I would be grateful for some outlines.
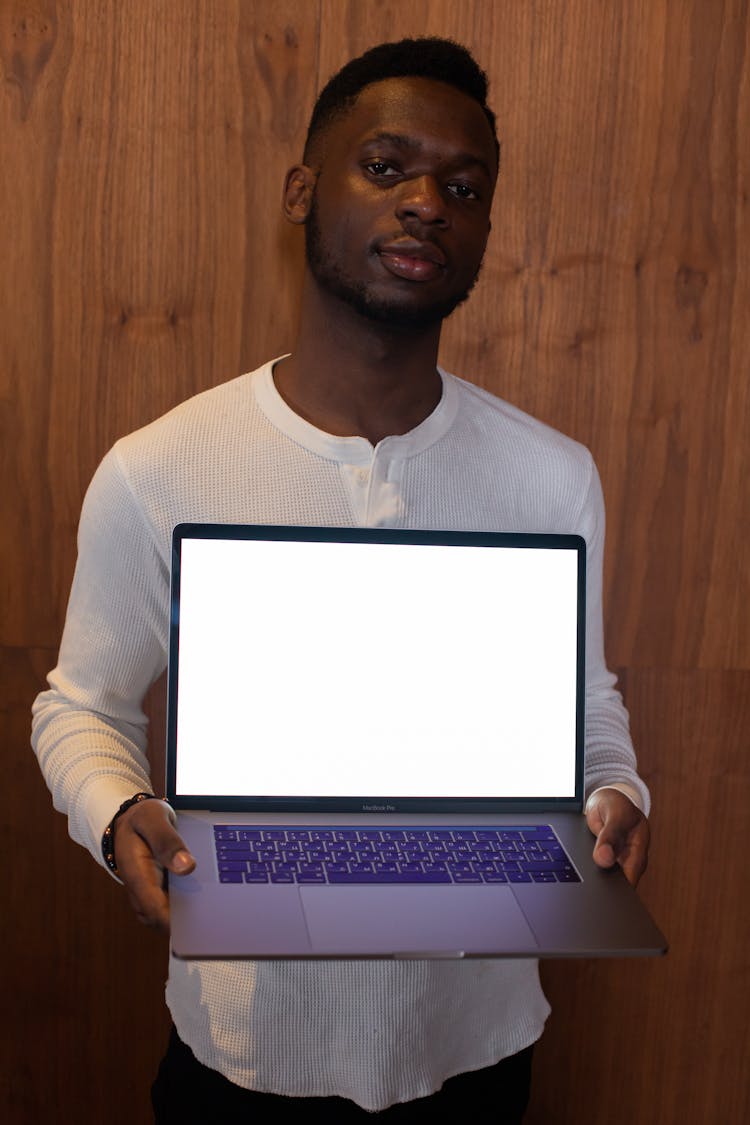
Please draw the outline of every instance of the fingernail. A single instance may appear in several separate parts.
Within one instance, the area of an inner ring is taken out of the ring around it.
[[[173,869],[178,872],[186,869],[192,865],[192,856],[186,851],[182,850],[177,852],[173,858]]]

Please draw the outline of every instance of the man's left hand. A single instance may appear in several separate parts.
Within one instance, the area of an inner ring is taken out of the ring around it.
[[[650,831],[647,819],[631,800],[617,789],[603,788],[594,795],[586,813],[587,824],[597,838],[593,852],[594,861],[598,866],[608,868],[618,863],[622,868],[627,879],[635,887],[647,867]]]

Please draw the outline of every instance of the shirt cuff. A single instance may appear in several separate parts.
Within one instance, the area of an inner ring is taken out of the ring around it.
[[[588,812],[592,801],[595,795],[605,789],[615,789],[622,793],[645,815],[645,811],[643,807],[641,795],[635,787],[626,782],[617,781],[604,786],[597,787],[589,796],[585,804],[584,813]]]

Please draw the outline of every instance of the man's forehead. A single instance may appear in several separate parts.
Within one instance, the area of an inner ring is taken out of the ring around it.
[[[475,100],[449,84],[430,79],[409,77],[384,79],[366,86],[359,95],[355,104],[342,119],[333,126],[331,139],[335,147],[343,146],[347,149],[388,134],[415,141],[441,142],[484,161],[492,171],[496,168],[494,140],[489,123],[481,107]]]

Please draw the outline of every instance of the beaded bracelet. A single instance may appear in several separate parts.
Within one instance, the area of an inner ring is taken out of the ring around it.
[[[121,804],[119,808],[103,833],[101,845],[102,853],[106,865],[114,874],[119,876],[119,872],[116,864],[114,846],[114,827],[118,818],[132,806],[145,800],[154,799],[162,799],[153,794],[145,792],[139,792]]]

